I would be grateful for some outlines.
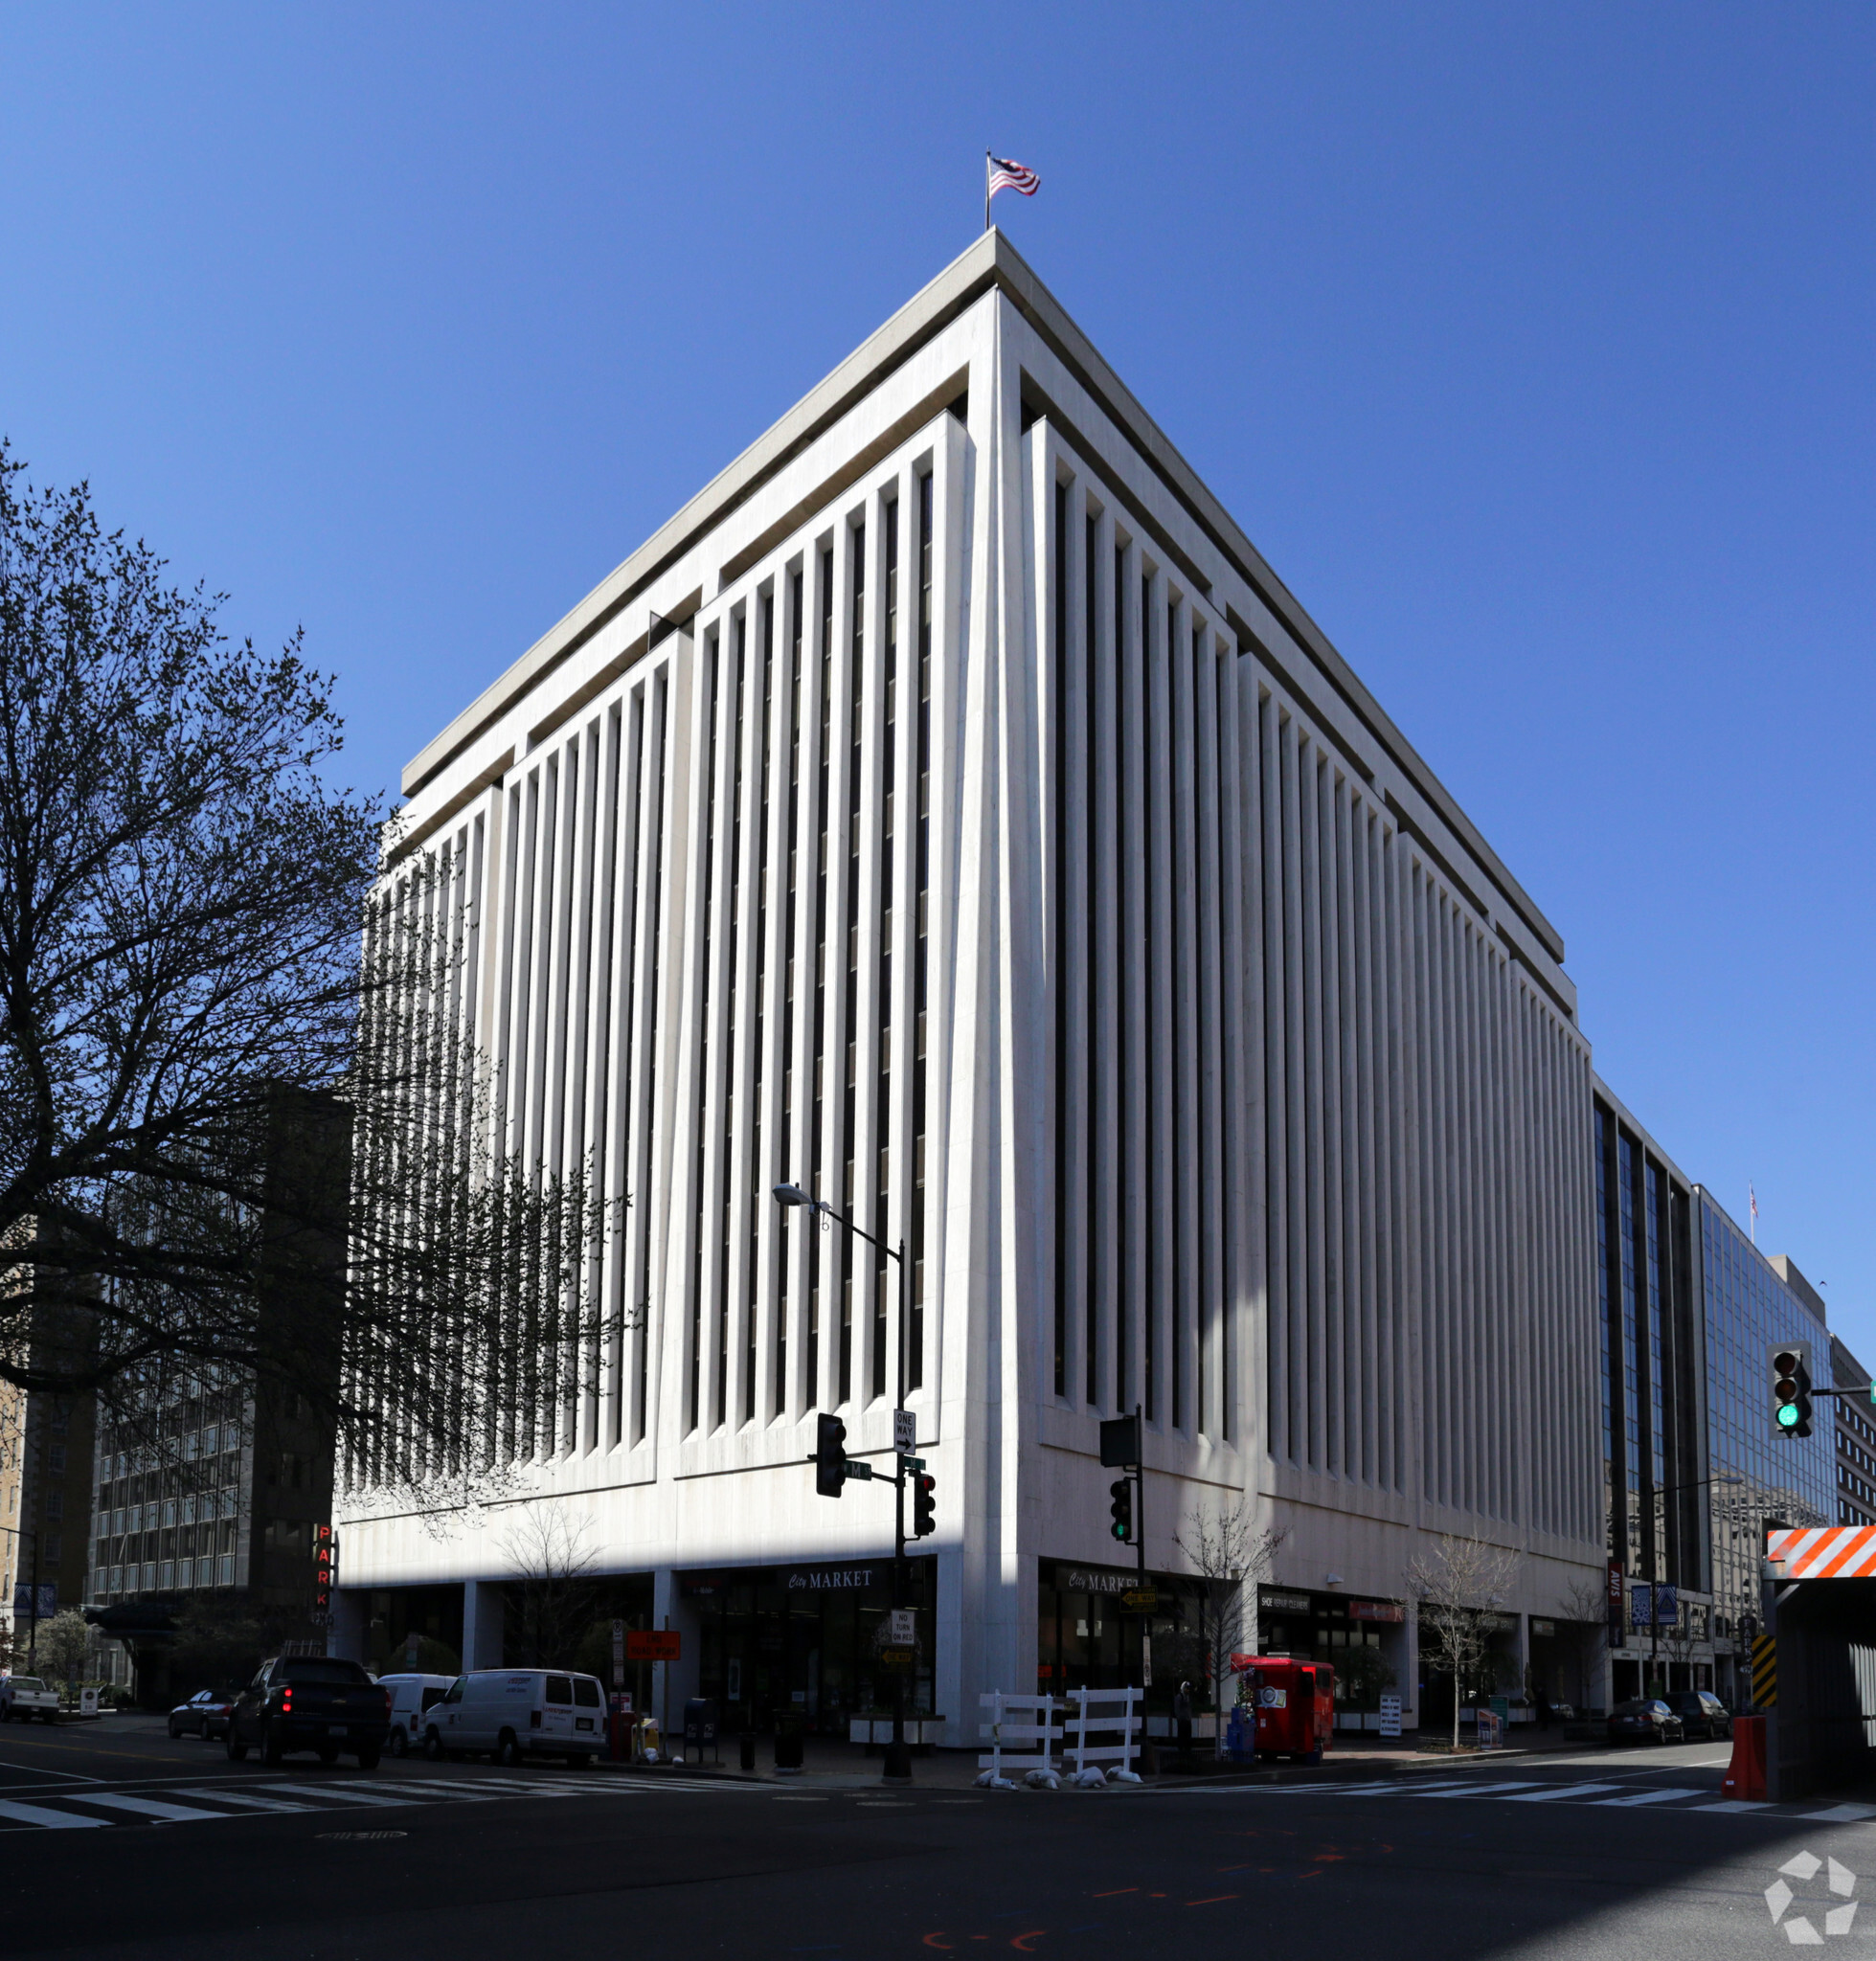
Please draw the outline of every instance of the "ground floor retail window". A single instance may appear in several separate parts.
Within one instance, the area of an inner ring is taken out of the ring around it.
[[[852,1718],[891,1716],[902,1686],[907,1715],[950,1715],[933,1707],[938,1565],[930,1557],[907,1561],[907,1593],[917,1634],[915,1666],[901,1671],[886,1649],[886,1616],[893,1604],[891,1558],[847,1567],[773,1567],[680,1576],[680,1590],[698,1621],[699,1694],[718,1702],[725,1731],[772,1731],[780,1715],[799,1717],[812,1733],[846,1737]]]
[[[1214,1613],[1207,1614],[1191,1581],[1185,1576],[1089,1567],[1063,1561],[1043,1561],[1039,1576],[1037,1690],[1058,1696],[1075,1688],[1109,1689],[1145,1684],[1147,1709],[1159,1713],[1168,1712],[1182,1680],[1191,1682],[1194,1709],[1211,1706],[1209,1651],[1229,1644],[1229,1631]],[[1228,1653],[1215,1663],[1220,1674],[1229,1670]]]
[[[1405,1660],[1405,1608],[1398,1602],[1353,1599],[1342,1594],[1264,1588],[1260,1594],[1257,1649],[1263,1655],[1315,1661],[1332,1669],[1338,1724],[1358,1728],[1378,1726],[1381,1696],[1401,1693],[1406,1710],[1415,1707],[1415,1697],[1402,1693],[1401,1680]]]

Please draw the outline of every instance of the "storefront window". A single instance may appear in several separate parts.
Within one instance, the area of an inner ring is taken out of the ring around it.
[[[772,1731],[779,1711],[797,1714],[814,1733],[845,1737],[851,1717],[892,1713],[899,1679],[881,1655],[886,1614],[892,1606],[893,1561],[886,1559],[847,1566],[757,1568],[681,1576],[680,1589],[699,1615],[700,1694],[718,1701],[726,1731]],[[906,1679],[907,1714],[944,1714],[932,1705],[937,1563],[928,1558],[908,1561],[908,1590],[918,1635],[916,1664]]]

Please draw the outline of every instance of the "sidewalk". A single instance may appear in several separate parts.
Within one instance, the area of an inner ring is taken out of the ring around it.
[[[1423,1750],[1413,1743],[1338,1737],[1322,1766],[1264,1762],[1254,1766],[1220,1763],[1203,1754],[1210,1740],[1195,1741],[1191,1769],[1181,1770],[1174,1751],[1162,1741],[1158,1747],[1159,1775],[1151,1781],[1170,1786],[1217,1781],[1249,1782],[1332,1781],[1401,1776],[1480,1764],[1562,1762],[1608,1747],[1600,1743],[1566,1744],[1556,1732],[1489,1752]],[[605,1764],[610,1770],[647,1777],[702,1775],[808,1792],[847,1791],[880,1784],[884,1758],[865,1755],[863,1747],[825,1738],[805,1739],[802,1771],[778,1771],[774,1767],[772,1739],[758,1735],[755,1771],[739,1769],[739,1737],[724,1739],[720,1763],[674,1760],[657,1768]],[[972,1788],[978,1773],[977,1750],[939,1750],[913,1758],[913,1785],[952,1790]]]

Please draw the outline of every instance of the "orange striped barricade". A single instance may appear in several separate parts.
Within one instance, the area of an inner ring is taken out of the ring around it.
[[[1876,1526],[1811,1528],[1776,1528],[1768,1532],[1766,1557],[1779,1569],[1780,1582],[1876,1577]]]

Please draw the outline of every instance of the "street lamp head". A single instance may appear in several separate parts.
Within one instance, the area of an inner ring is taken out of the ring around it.
[[[780,1183],[773,1187],[773,1196],[780,1205],[786,1206],[812,1206],[817,1203],[794,1183]]]

